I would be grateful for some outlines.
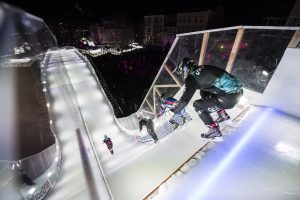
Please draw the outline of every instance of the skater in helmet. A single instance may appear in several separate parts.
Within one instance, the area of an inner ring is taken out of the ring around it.
[[[152,137],[155,143],[157,143],[158,139],[158,138],[154,130],[154,125],[152,120],[151,119],[147,119],[142,117],[138,117],[139,123],[139,130],[141,131],[143,126],[146,126],[148,134]]]
[[[113,144],[111,138],[106,135],[104,135],[104,138],[103,143],[105,143],[108,149],[112,155],[114,154],[113,149]]]
[[[174,108],[174,106],[178,103],[177,99],[176,99],[172,97],[167,97],[167,95],[166,93],[162,93],[160,99],[161,99],[160,110],[158,116],[158,117],[162,116],[165,112],[170,110]],[[185,111],[185,109],[183,109],[175,116],[177,116],[182,119],[180,120],[182,121],[181,125],[185,123],[186,119],[185,115],[184,117]],[[176,117],[174,116],[169,122],[175,125],[175,129],[176,128],[181,124],[178,124],[175,119]]]
[[[197,89],[200,90],[201,99],[194,101],[193,105],[200,118],[209,129],[207,133],[201,134],[201,137],[211,139],[222,136],[219,126],[220,123],[231,118],[229,116],[226,112],[225,109],[233,108],[243,94],[242,85],[238,79],[221,68],[209,65],[202,65],[198,66],[194,64],[193,60],[185,56],[180,62],[174,71],[181,76],[184,81],[185,90],[178,103],[171,111],[178,114],[190,101]],[[219,117],[215,122],[209,113],[217,112]]]

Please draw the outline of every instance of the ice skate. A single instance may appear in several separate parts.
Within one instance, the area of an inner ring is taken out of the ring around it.
[[[174,125],[174,129],[177,129],[179,125],[174,119],[169,120],[170,123]]]
[[[186,116],[187,121],[192,121],[192,117],[189,115]]]
[[[183,117],[182,120],[182,124],[183,126],[186,122],[186,117]]]
[[[207,133],[203,133],[201,134],[201,138],[205,140],[210,141],[216,142],[223,141],[222,136],[222,134],[218,126],[214,127],[210,127],[209,131]]]

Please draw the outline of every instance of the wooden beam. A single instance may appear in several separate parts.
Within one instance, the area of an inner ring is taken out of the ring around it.
[[[153,107],[152,106],[147,99],[146,97],[146,101],[153,113]]]
[[[175,77],[171,70],[169,68],[165,63],[163,66],[169,74],[179,87],[181,87],[183,85],[180,80],[177,79],[177,77]]]
[[[155,90],[160,97],[161,95],[161,94],[159,90],[158,90],[156,86],[154,86]]]
[[[199,60],[198,65],[203,65],[205,61],[206,52],[209,38],[209,34],[210,34],[209,32],[205,32],[203,35],[203,37],[201,49]]]
[[[169,87],[181,87],[176,84],[166,84],[164,85],[155,85],[156,88],[160,88]]]
[[[288,46],[290,48],[296,48],[300,41],[300,31],[298,30],[296,31],[295,31],[294,35],[290,42]]]
[[[141,112],[144,112],[149,114],[154,115],[153,113],[145,110],[141,109]]]
[[[156,108],[155,101],[156,103],[155,98],[155,88],[153,87],[152,91],[153,89],[153,112],[155,116],[156,114]]]
[[[241,28],[239,28],[237,33],[236,36],[233,46],[232,50],[231,51],[229,59],[227,63],[226,70],[227,72],[231,72],[233,65],[234,62],[238,53],[239,48],[241,40],[242,40],[244,33],[245,29]]]

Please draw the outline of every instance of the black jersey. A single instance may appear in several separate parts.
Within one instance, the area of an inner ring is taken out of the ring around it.
[[[219,94],[223,93],[226,94],[237,93],[241,89],[242,85],[240,81],[230,74],[224,70],[214,66],[208,65],[203,65],[199,66],[194,66],[191,72],[185,81],[185,90],[179,102],[172,111],[175,113],[177,113],[183,109],[187,105],[197,89],[211,93]]]

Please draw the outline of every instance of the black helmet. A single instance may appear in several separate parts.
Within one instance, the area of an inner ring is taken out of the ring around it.
[[[175,69],[174,71],[178,74],[182,76],[183,80],[187,78],[187,77],[191,71],[193,64],[194,66],[194,61],[191,59],[187,57],[184,58],[180,61],[178,65]]]
[[[161,101],[163,101],[167,98],[167,94],[165,92],[163,93],[162,93],[160,97]]]

